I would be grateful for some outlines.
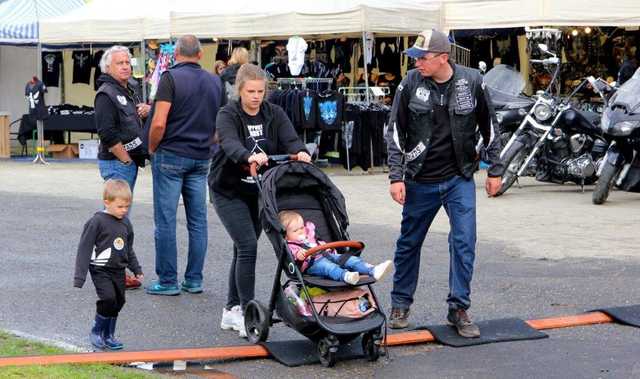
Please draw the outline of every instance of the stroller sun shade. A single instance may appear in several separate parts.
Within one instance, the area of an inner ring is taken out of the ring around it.
[[[274,238],[283,240],[284,231],[278,219],[278,212],[284,210],[294,210],[300,213],[306,221],[311,221],[315,224],[318,238],[328,241],[348,239],[346,231],[348,224],[344,197],[326,175],[319,169],[311,164],[300,162],[289,162],[268,170],[262,179],[260,214],[264,230],[274,243]]]

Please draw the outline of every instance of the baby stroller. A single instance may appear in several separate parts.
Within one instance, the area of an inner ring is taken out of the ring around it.
[[[333,248],[344,254],[359,255],[364,248],[363,242],[350,241],[347,232],[348,218],[346,213],[344,197],[324,173],[311,164],[289,160],[270,169],[261,177],[257,177],[254,165],[251,170],[261,194],[260,219],[278,259],[278,263],[268,307],[254,299],[248,303],[245,310],[245,326],[249,340],[254,343],[267,341],[270,326],[278,322],[282,322],[316,343],[320,361],[324,367],[334,366],[339,346],[361,336],[363,351],[368,360],[374,361],[379,358],[386,316],[380,309],[378,300],[371,285],[376,282],[374,278],[364,275],[355,286],[345,283],[303,274],[293,260],[285,238],[285,231],[278,218],[278,211],[293,210],[301,214],[305,220],[312,221],[316,226],[316,233],[319,239],[328,242],[307,251],[307,256]],[[309,287],[316,287],[328,291],[333,291],[366,286],[376,305],[374,311],[361,318],[333,317],[320,314],[310,302]],[[302,316],[285,296],[284,289],[292,283],[299,288],[311,310],[310,316]],[[273,318],[274,309],[282,320]]]

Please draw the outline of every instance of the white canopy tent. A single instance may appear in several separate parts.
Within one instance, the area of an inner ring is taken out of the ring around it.
[[[324,1],[308,0],[270,2],[266,1],[242,0],[223,2],[213,2],[205,0],[174,2],[171,12],[171,35],[194,34],[199,37],[214,37],[232,39],[240,39],[282,37],[296,35],[346,35],[350,34],[359,36],[363,32],[398,35],[414,34],[424,29],[439,26],[440,18],[440,1],[421,2],[411,1],[359,0],[328,0]]]
[[[618,0],[606,3],[594,0],[450,0],[442,0],[442,26],[444,30],[498,28],[536,26],[640,26],[640,0]]]
[[[43,20],[40,24],[40,41],[44,44],[79,43],[95,43],[128,42],[154,38],[165,39],[170,38],[169,18],[170,0],[95,0],[82,7],[62,16]]]

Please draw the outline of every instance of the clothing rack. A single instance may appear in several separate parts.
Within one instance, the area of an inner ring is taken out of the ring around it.
[[[301,89],[313,89],[319,92],[319,85],[326,85],[326,89],[330,89],[335,79],[331,78],[316,78],[310,77],[304,78],[292,77],[290,78],[278,78],[276,81],[276,85],[277,89],[281,89],[285,86],[291,87],[295,86]],[[314,138],[313,142],[309,144],[308,148],[313,147],[314,151],[319,151],[320,145],[320,139],[321,133],[318,133]],[[307,130],[303,129],[303,140],[306,146],[307,144]],[[310,85],[315,85],[315,87],[310,88]]]
[[[390,87],[341,87],[337,89],[344,97],[347,103],[360,105],[381,104],[383,103],[384,98],[390,94]],[[349,141],[347,141],[348,135],[346,129],[346,125],[343,125],[343,137],[345,144],[345,149],[347,161],[347,171],[350,175],[351,171],[349,152]],[[371,168],[373,168],[374,157],[373,152],[373,143],[370,139]]]
[[[301,86],[302,89],[306,89],[308,84],[326,84],[329,88],[333,83],[334,78],[278,78],[276,82],[279,88],[283,85],[296,86]]]
[[[337,89],[345,98],[348,103],[355,104],[363,104],[367,105],[371,103],[381,103],[385,97],[390,94],[390,87],[341,87]],[[369,93],[369,96],[366,94]]]

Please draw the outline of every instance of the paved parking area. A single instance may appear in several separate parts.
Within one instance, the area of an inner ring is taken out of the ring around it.
[[[476,319],[515,317],[530,319],[578,313],[600,306],[640,304],[640,257],[636,246],[640,212],[640,194],[614,192],[604,206],[591,205],[591,187],[581,194],[576,186],[546,185],[527,180],[500,198],[490,199],[483,194],[483,173],[477,176],[479,241],[472,310]],[[101,183],[95,163],[53,163],[45,168],[24,162],[0,161],[0,256],[4,258],[0,270],[0,328],[86,348],[86,336],[94,309],[95,295],[90,283],[80,290],[72,288],[73,264],[82,223],[100,206]],[[346,377],[640,377],[640,330],[616,325],[597,326],[549,331],[551,339],[454,349],[433,344],[391,349],[391,357],[374,364],[356,361],[339,363],[334,370],[312,367],[288,369],[271,360],[219,363],[215,368],[243,377]],[[146,296],[142,291],[130,291],[119,327],[128,350],[244,344],[234,333],[221,331],[218,327],[226,291],[226,277],[232,246],[211,206],[209,210],[209,250],[205,270],[205,292],[200,295],[183,295],[171,298]],[[366,256],[373,262],[391,258],[399,229],[400,207],[391,202],[385,175],[346,175],[340,170],[329,170],[331,177],[345,195],[352,224],[350,235],[367,243]],[[411,320],[415,325],[444,322],[447,281],[447,217],[440,213],[424,246],[419,289]],[[150,170],[142,171],[136,190],[132,219],[136,232],[136,248],[148,281],[154,280],[152,200]],[[274,253],[265,237],[259,245],[259,267],[257,271],[257,297],[266,301],[275,269]],[[183,211],[178,220],[180,254],[179,263],[185,263],[186,229]],[[375,286],[383,304],[389,305],[390,279]],[[297,338],[293,332],[277,325],[270,335],[275,339]]]

